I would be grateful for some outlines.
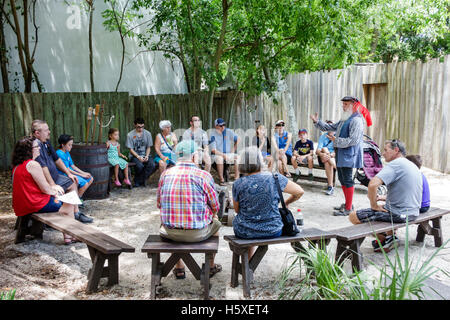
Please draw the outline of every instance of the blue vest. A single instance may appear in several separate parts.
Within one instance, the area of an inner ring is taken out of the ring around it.
[[[337,167],[363,168],[363,149],[362,138],[361,141],[356,145],[345,148],[337,148],[337,152],[336,156],[337,160]],[[355,113],[346,120],[341,128],[339,135],[340,138],[348,138],[350,133],[350,124],[354,117],[359,116],[359,113]]]

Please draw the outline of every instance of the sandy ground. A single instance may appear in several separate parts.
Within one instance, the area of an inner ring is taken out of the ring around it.
[[[84,212],[95,219],[93,226],[110,235],[135,247],[136,253],[124,253],[120,255],[119,284],[112,287],[106,287],[106,278],[100,281],[99,292],[87,295],[84,291],[87,283],[87,275],[91,262],[86,245],[82,243],[67,246],[63,245],[63,236],[59,231],[45,232],[43,240],[32,240],[16,245],[14,243],[15,233],[13,229],[16,220],[11,208],[10,188],[7,184],[11,173],[2,173],[3,181],[0,196],[0,291],[5,291],[12,288],[16,289],[16,299],[34,300],[49,299],[148,299],[151,269],[151,261],[140,250],[148,235],[157,233],[159,226],[159,212],[156,207],[156,189],[158,174],[151,177],[149,187],[130,190],[114,188],[109,199],[86,201]],[[299,201],[291,205],[291,210],[301,208],[304,215],[305,227],[312,227],[329,230],[350,225],[348,218],[332,216],[332,207],[341,204],[344,199],[340,188],[336,189],[335,196],[324,195],[325,184],[299,180],[306,193]],[[255,273],[252,288],[252,299],[276,299],[279,293],[278,281],[280,273],[294,250],[287,244],[271,246]],[[227,244],[223,239],[224,235],[233,234],[232,227],[224,226],[220,231],[220,243],[216,262],[222,264],[224,270],[211,278],[212,288],[209,294],[215,299],[243,299],[241,283],[237,288],[230,288],[231,264],[232,254]],[[164,290],[159,299],[201,299],[202,288],[188,270],[186,280],[176,280],[172,273],[162,280]],[[422,168],[430,183],[432,206],[450,209],[450,176],[424,168]],[[413,259],[424,259],[435,251],[433,237],[427,236],[423,245],[415,241],[417,226],[409,227],[410,253]],[[373,276],[377,275],[377,269],[368,262],[370,260],[381,266],[384,262],[383,256],[373,252],[370,242],[371,238],[367,238],[362,245],[366,273]],[[444,249],[433,261],[434,266],[449,271],[450,249]],[[369,206],[365,187],[357,186],[354,199],[356,209]],[[450,228],[450,216],[445,216],[442,220],[444,240],[449,238]],[[450,285],[450,278],[439,272],[431,276],[443,284]],[[400,253],[403,255],[406,227],[397,232],[400,239]],[[333,239],[329,246],[330,252],[334,254],[337,242]],[[193,254],[198,263],[202,263],[203,255]],[[315,175],[322,175],[323,171],[315,171]],[[162,254],[162,261],[169,256]],[[394,252],[388,254],[393,259]],[[349,263],[346,267],[350,270]]]

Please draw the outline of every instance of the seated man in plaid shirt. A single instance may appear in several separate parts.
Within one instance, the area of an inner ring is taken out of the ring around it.
[[[199,169],[195,164],[198,147],[194,141],[190,140],[185,140],[176,145],[177,165],[163,172],[159,180],[157,198],[157,205],[160,210],[161,224],[160,233],[161,237],[167,238],[178,242],[199,242],[207,239],[213,235],[217,235],[221,224],[217,216],[219,209],[219,205],[217,193],[214,188],[214,180],[209,172]],[[185,279],[185,271],[183,262],[180,259],[173,271],[177,279]],[[214,258],[211,262],[210,277],[223,269],[220,264],[214,264]]]

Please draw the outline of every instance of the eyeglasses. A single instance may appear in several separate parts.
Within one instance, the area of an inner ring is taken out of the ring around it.
[[[283,127],[286,125],[282,124],[278,124],[274,127]]]
[[[145,125],[137,125],[136,128],[144,128]]]
[[[40,146],[32,146],[32,149],[36,148],[40,149]]]

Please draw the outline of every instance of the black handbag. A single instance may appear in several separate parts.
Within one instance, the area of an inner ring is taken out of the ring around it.
[[[281,189],[278,178],[278,174],[276,173],[274,174],[273,174],[279,195],[282,206],[282,208],[279,208],[279,213],[280,213],[283,224],[282,233],[283,236],[293,236],[299,233],[295,220],[291,211],[286,207]]]

